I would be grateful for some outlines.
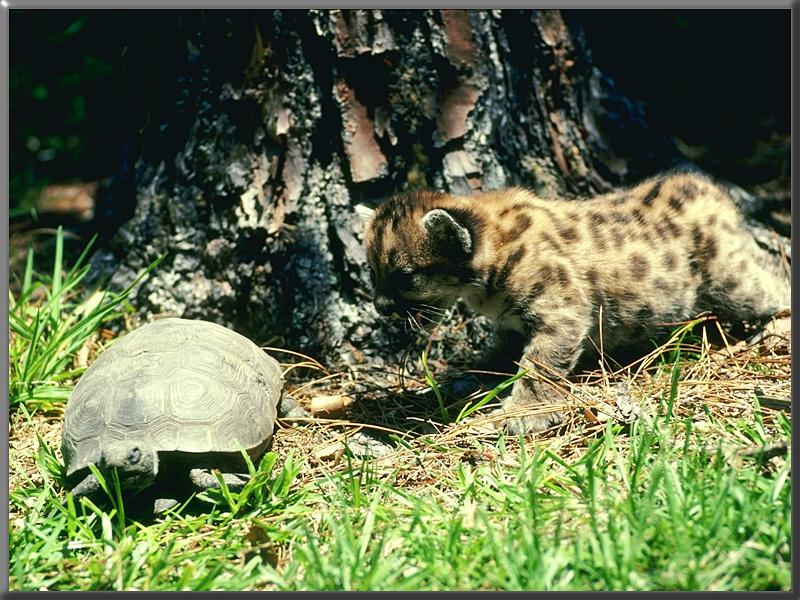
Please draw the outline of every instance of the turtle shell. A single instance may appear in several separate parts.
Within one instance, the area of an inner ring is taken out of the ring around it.
[[[272,436],[283,385],[280,365],[246,338],[230,329],[206,321],[165,318],[147,324],[122,337],[101,354],[82,376],[68,402],[64,417],[61,449],[69,476],[99,461],[103,446],[115,440],[134,439],[157,450],[193,453],[237,452],[244,449],[256,458],[268,445]]]

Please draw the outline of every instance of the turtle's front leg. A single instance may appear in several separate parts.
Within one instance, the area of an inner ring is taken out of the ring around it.
[[[84,496],[90,499],[94,499],[98,496],[101,489],[99,483],[93,474],[89,473],[87,476],[71,489],[74,498],[77,499]]]
[[[200,490],[219,487],[219,483],[215,474],[211,472],[211,469],[197,468],[189,470],[189,477],[193,485]],[[247,474],[224,473],[224,471],[221,475],[228,488],[233,491],[240,491],[250,478]]]
[[[174,507],[179,504],[178,500],[171,498],[155,498],[154,503],[153,510],[154,514],[160,514]]]
[[[303,408],[299,404],[288,392],[284,391],[278,405],[278,418],[306,418],[311,417],[311,414]]]

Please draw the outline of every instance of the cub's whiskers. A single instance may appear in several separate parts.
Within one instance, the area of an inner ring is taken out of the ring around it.
[[[414,314],[410,311],[405,311],[408,316],[408,323],[410,324],[412,331],[423,331],[424,329],[420,323],[417,320]]]

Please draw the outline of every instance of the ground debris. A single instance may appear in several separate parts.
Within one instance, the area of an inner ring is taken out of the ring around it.
[[[634,397],[631,382],[623,380],[614,384],[599,397],[593,401],[593,405],[584,408],[584,415],[589,422],[605,423],[610,420],[623,424],[630,424],[641,417],[641,403]]]
[[[319,395],[312,397],[310,407],[311,413],[316,416],[332,416],[341,415],[354,401],[353,396],[336,394],[337,395]]]

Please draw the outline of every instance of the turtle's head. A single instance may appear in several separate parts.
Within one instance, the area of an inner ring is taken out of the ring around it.
[[[151,484],[158,473],[158,456],[155,450],[144,444],[131,440],[123,440],[110,443],[103,449],[99,467],[103,472],[107,473],[116,466],[122,488],[128,490],[140,490]]]

